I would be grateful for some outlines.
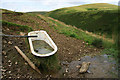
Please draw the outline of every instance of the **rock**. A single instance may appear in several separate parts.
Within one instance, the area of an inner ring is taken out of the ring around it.
[[[78,65],[77,64],[76,68],[80,68],[82,66]]]
[[[65,72],[67,73],[68,72],[68,68],[67,67]]]
[[[23,36],[27,33],[20,32],[20,35]]]
[[[5,77],[6,77],[5,73],[4,76]]]
[[[91,73],[88,69],[87,72],[87,73],[91,74],[92,72]]]
[[[0,77],[3,78],[3,76]]]
[[[6,55],[6,52],[4,51],[1,52],[5,55]]]
[[[7,41],[5,40],[2,42],[7,43]]]
[[[7,58],[7,56],[4,57]]]
[[[3,75],[5,75],[5,72],[2,72]]]
[[[66,61],[63,61],[61,64],[66,66],[70,64]]]
[[[89,44],[87,43],[86,43],[87,45]]]
[[[78,59],[79,62],[81,59]]]
[[[9,64],[12,65],[12,62]]]
[[[26,62],[25,65],[28,65]]]
[[[5,69],[1,69],[1,71],[5,72],[6,70]]]
[[[6,29],[9,30],[9,28]]]
[[[12,44],[11,40],[10,42],[9,40],[8,44]]]
[[[11,61],[12,60],[7,61],[10,63]]]
[[[63,74],[65,78],[66,75],[67,74]]]
[[[10,76],[9,78],[11,78]]]
[[[90,63],[91,62],[83,62],[79,72],[82,73],[88,72],[87,71],[89,67]]]
[[[3,47],[6,47],[4,44]]]
[[[80,49],[79,51],[81,52],[83,50]]]
[[[21,78],[19,76],[16,78]]]
[[[10,74],[11,72],[12,71],[7,72]]]
[[[16,66],[18,63],[19,62],[15,62]]]
[[[10,67],[12,65],[7,65]]]
[[[86,42],[81,42],[84,44]]]

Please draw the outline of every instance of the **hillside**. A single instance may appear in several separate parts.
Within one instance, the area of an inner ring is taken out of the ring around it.
[[[114,43],[115,43],[112,39],[108,38],[104,38],[101,36],[89,32],[85,30],[79,29],[74,26],[68,25],[62,22],[55,19],[38,14],[34,13],[28,13],[16,12],[3,9],[2,12],[2,23],[2,33],[10,35],[26,35],[31,31],[45,30],[56,44],[58,48],[58,50],[56,54],[48,57],[40,58],[42,57],[37,57],[32,54],[31,53],[29,45],[28,40],[27,38],[7,37],[3,36],[2,39],[2,74],[1,78],[5,79],[8,78],[12,78],[16,79],[17,78],[21,78],[19,79],[25,78],[29,79],[30,78],[34,79],[39,78],[46,78],[50,79],[51,77],[54,78],[100,78],[98,77],[107,78],[117,78],[116,64],[115,59],[117,60],[118,58],[117,51],[114,47]],[[41,71],[42,75],[39,74],[29,66],[29,65],[21,56],[16,50],[13,46],[18,46],[24,53],[38,68]],[[80,74],[80,68],[83,62],[89,62],[91,63],[89,68],[90,72],[89,71],[85,73]],[[93,74],[88,74],[88,73],[92,73]]]
[[[96,34],[110,38],[114,37],[114,33],[116,32],[116,29],[118,25],[117,26],[118,22],[118,6],[110,4],[104,3],[97,3],[95,4],[89,4],[78,6],[73,7],[63,8],[48,12],[46,15],[47,16],[57,19],[69,25],[76,26],[74,27],[80,28],[84,30],[86,30],[90,32],[96,33]]]
[[[118,8],[118,6],[106,3],[96,3],[92,4],[87,4],[78,6],[63,8],[51,11],[48,13],[56,12],[60,14],[66,14],[78,12],[89,11],[102,10],[117,10]]]
[[[54,23],[48,18],[41,15],[37,16],[39,15],[24,13],[20,13],[12,12],[14,11],[3,10],[2,17],[3,15],[2,25],[3,23],[3,29],[2,29],[4,34],[18,35],[25,34],[27,35],[28,32],[34,30],[44,30],[48,33],[55,43],[57,45],[58,49],[57,53],[55,55],[45,58],[38,58],[31,54],[29,47],[28,40],[25,38],[4,37],[2,39],[2,51],[3,57],[2,55],[3,65],[3,78],[39,78],[43,77],[44,78],[48,75],[52,75],[52,77],[63,77],[65,73],[69,76],[65,76],[66,77],[72,77],[71,73],[68,74],[66,73],[65,72],[65,66],[61,64],[65,62],[71,63],[70,62],[75,60],[79,61],[78,60],[82,57],[86,55],[95,55],[100,54],[100,53],[102,49],[101,49],[94,47],[90,47],[92,46],[87,44],[83,39],[88,36],[86,33],[82,32],[79,34],[80,31],[73,28],[74,27],[69,27],[60,23]],[[18,46],[33,62],[42,72],[43,75],[42,76],[40,75],[29,66],[18,53],[15,49],[14,46]],[[60,70],[59,74],[54,73],[60,69],[60,65],[61,67],[62,73]],[[84,77],[84,74],[80,74],[82,75],[77,76],[79,75],[72,76],[74,77],[80,77],[78,76]],[[76,36],[82,35],[80,34],[83,34],[83,37],[76,39],[77,38]],[[62,25],[63,27],[63,29],[59,29],[61,26]],[[71,34],[70,30],[73,31],[72,34]],[[68,32],[66,32],[62,30],[66,30]],[[78,72],[77,72],[75,73],[80,73]],[[60,25],[58,24],[62,24]],[[91,37],[90,35],[89,37]],[[75,66],[74,68],[76,68]]]

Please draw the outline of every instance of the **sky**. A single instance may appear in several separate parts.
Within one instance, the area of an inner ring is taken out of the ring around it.
[[[85,4],[98,3],[108,3],[118,5],[119,0],[0,0],[0,8],[6,9],[18,12],[24,12],[39,11],[49,11],[65,7],[77,6]]]

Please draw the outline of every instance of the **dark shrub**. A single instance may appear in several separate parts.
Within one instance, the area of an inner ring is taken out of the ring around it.
[[[75,34],[71,34],[70,37],[74,37],[75,39],[76,35]]]

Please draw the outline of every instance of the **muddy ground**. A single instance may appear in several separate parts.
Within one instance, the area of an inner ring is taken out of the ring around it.
[[[46,30],[47,32],[53,40],[57,46],[58,48],[58,52],[57,50],[58,57],[61,63],[61,66],[65,67],[63,65],[64,61],[65,63],[69,63],[73,61],[79,61],[81,58],[82,57],[86,55],[95,55],[100,53],[101,49],[98,49],[94,47],[92,47],[88,45],[83,40],[79,40],[74,38],[65,36],[64,34],[60,34],[56,32],[53,28],[49,27],[48,23],[43,20],[36,17],[29,17],[28,20],[30,20],[30,19],[35,21],[39,24],[38,25],[37,29],[34,22],[33,23],[28,21],[27,22],[23,21],[20,21],[22,20],[18,18],[21,16],[17,15],[13,16],[15,17],[11,17],[14,15],[10,14],[3,14],[3,20],[4,20],[15,23],[23,25],[27,25],[31,27],[35,30],[41,30],[39,29]],[[29,46],[26,45],[26,39],[24,38],[13,38],[3,37],[2,40],[2,59],[3,67],[2,72],[3,78],[38,78],[42,77],[28,65],[15,49],[14,46],[17,46],[25,53],[29,52]],[[12,28],[6,27],[8,26],[3,26],[3,28],[2,29],[4,34],[9,34],[16,35],[17,32]],[[67,76],[64,74],[59,75],[51,74],[51,77],[77,77],[75,78],[81,77],[85,77],[84,74],[79,74],[78,77],[68,73]],[[42,25],[42,28],[38,29],[38,27],[41,27]],[[76,71],[77,74],[80,71]],[[26,33],[27,36],[27,32],[23,32]],[[20,15],[23,16],[24,18],[24,15]],[[46,77],[48,76],[47,74]],[[64,70],[66,70],[65,68]]]

